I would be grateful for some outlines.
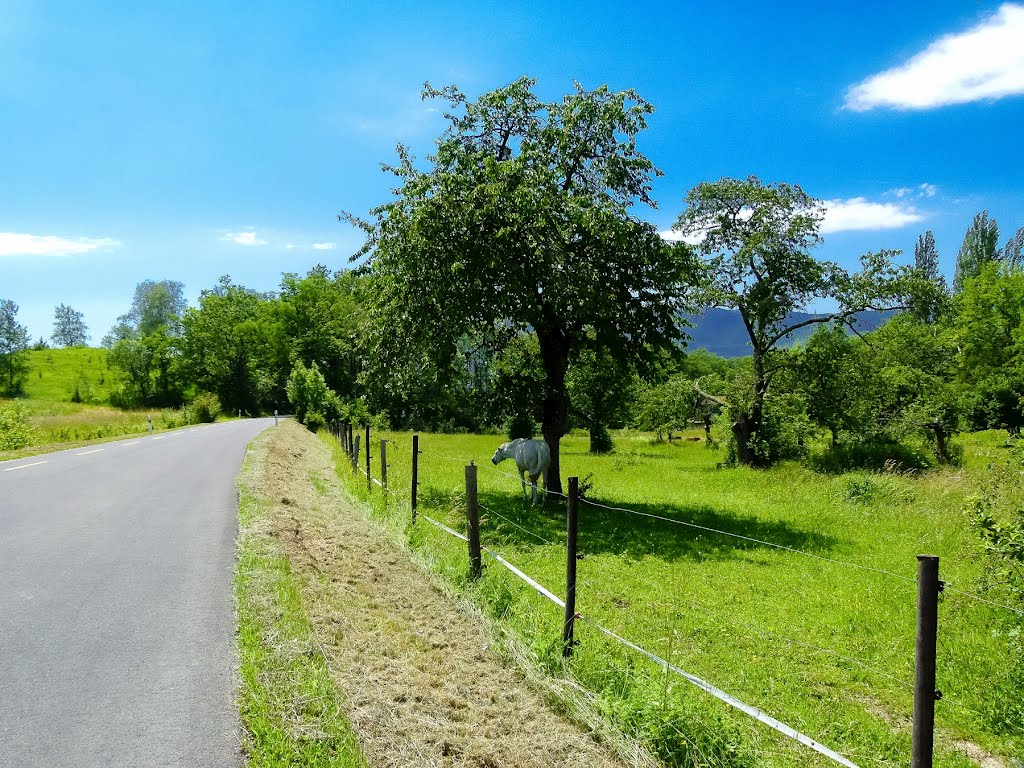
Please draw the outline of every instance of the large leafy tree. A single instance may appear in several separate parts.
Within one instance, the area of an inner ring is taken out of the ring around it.
[[[787,363],[786,353],[780,348],[794,330],[814,324],[838,322],[853,327],[858,313],[868,309],[885,310],[908,306],[911,287],[925,281],[915,280],[916,270],[892,266],[892,252],[870,253],[861,258],[861,271],[852,275],[835,263],[817,260],[809,251],[819,242],[818,227],[823,211],[821,204],[798,187],[783,183],[765,184],[753,175],[744,180],[728,178],[697,185],[685,198],[686,207],[674,227],[690,239],[700,239],[698,248],[708,277],[702,289],[703,305],[734,309],[740,314],[752,348],[751,389],[744,398],[731,404],[738,460],[745,465],[764,465],[772,453],[763,434],[765,400],[774,379]],[[823,299],[837,303],[838,309],[794,322],[791,314]]]
[[[89,337],[88,329],[84,321],[83,313],[75,310],[71,307],[62,303],[55,308],[52,341],[56,346],[67,347],[77,347],[86,345]]]
[[[191,381],[201,390],[214,393],[229,411],[240,409],[249,413],[265,412],[283,406],[286,399],[285,385],[291,366],[289,359],[289,341],[271,311],[273,295],[257,292],[233,283],[229,276],[223,276],[215,288],[201,292],[198,308],[188,308],[182,320],[184,331],[183,345],[184,365]]]
[[[30,338],[27,327],[17,322],[18,305],[13,300],[3,299],[0,303],[0,378],[8,395],[15,395],[20,392],[23,379],[27,371],[25,358],[30,342]]]
[[[983,266],[979,274],[964,281],[962,290],[953,303],[950,332],[959,353],[959,376],[971,393],[969,402],[973,426],[980,428],[1003,428],[1016,435],[1024,425],[1024,271],[1002,269],[994,262]]]
[[[570,404],[565,377],[572,357],[589,336],[600,339],[605,348],[623,362],[636,361],[683,338],[680,320],[694,275],[688,247],[664,242],[653,226],[632,214],[636,202],[652,205],[651,178],[660,173],[635,145],[653,108],[633,91],[613,92],[605,86],[589,92],[579,86],[559,101],[544,103],[533,92],[535,80],[524,78],[471,101],[454,86],[439,90],[427,87],[423,96],[447,101],[447,126],[427,167],[419,169],[404,148],[399,147],[396,199],[373,211],[374,220],[366,224],[375,315],[377,359],[390,369],[404,369],[401,358],[414,351],[441,362],[434,367],[442,370],[456,356],[459,340],[472,332],[486,333],[497,327],[535,331],[544,375],[543,387],[530,395],[541,403],[543,437],[551,447],[551,490],[561,492],[559,442],[566,429]]]
[[[278,299],[273,305],[273,310],[291,344],[291,357],[309,366],[315,363],[331,389],[346,398],[355,398],[356,382],[361,371],[363,314],[360,295],[364,279],[348,271],[333,274],[324,266],[318,265],[301,278],[293,274],[284,274]]]
[[[110,365],[120,370],[124,378],[124,386],[121,393],[114,398],[124,405],[142,404],[173,405],[182,402],[184,384],[181,377],[181,361],[180,338],[182,330],[181,317],[187,306],[182,282],[145,280],[136,286],[130,311],[118,318],[118,322],[104,338],[102,344],[111,349]]]

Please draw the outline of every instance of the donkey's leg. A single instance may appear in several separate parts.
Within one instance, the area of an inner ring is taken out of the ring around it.
[[[524,495],[524,501],[529,501],[529,495],[527,489],[526,475],[526,471],[524,469],[521,473],[521,479],[522,487]]]
[[[532,490],[531,495],[531,505],[536,506],[538,497],[537,476],[532,475],[530,476]]]

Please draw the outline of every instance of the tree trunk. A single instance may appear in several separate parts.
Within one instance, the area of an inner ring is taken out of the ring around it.
[[[756,454],[752,446],[753,440],[759,435],[762,424],[763,414],[764,395],[767,387],[763,364],[763,357],[755,351],[753,358],[754,375],[753,394],[753,403],[747,411],[739,414],[731,426],[737,445],[737,458],[740,464],[757,467],[764,464],[763,459]]]
[[[549,447],[551,456],[546,483],[547,490],[559,494],[563,493],[560,471],[560,439],[566,432],[569,401],[565,382],[570,350],[570,337],[559,328],[536,328],[545,376],[545,390],[542,411],[542,434]]]
[[[940,420],[936,419],[933,423],[929,425],[932,429],[935,435],[936,441],[936,451],[939,462],[947,465],[950,461],[946,439],[947,434]]]

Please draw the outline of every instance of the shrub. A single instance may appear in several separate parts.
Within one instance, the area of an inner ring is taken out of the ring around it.
[[[518,413],[511,416],[506,423],[506,433],[509,440],[514,440],[520,438],[533,438],[536,433],[536,425],[531,416],[522,413]]]
[[[613,449],[613,442],[610,434],[606,426],[602,425],[595,425],[590,434],[590,442],[589,453],[600,454],[610,453]]]
[[[27,408],[18,402],[13,404],[0,408],[0,450],[4,451],[15,450],[25,447],[30,443],[32,436],[32,430],[28,423],[29,416]]]
[[[933,463],[928,453],[921,449],[893,441],[881,440],[847,443],[828,447],[824,452],[812,454],[809,459],[810,465],[817,471],[832,474],[838,474],[852,470],[863,469],[890,472],[905,472],[923,470],[931,467]]]
[[[326,428],[327,423],[325,418],[320,412],[306,412],[305,426],[312,432],[317,432],[318,430]]]
[[[219,399],[215,394],[204,392],[196,395],[193,399],[189,406],[189,423],[211,423],[215,421],[221,410],[221,405]]]

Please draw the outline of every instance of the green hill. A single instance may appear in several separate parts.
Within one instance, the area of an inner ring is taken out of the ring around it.
[[[107,363],[108,350],[103,348],[80,347],[76,348],[33,350],[28,354],[29,373],[25,381],[25,395],[30,399],[63,402],[70,402],[77,388],[81,402],[109,403],[110,388],[114,380]]]

